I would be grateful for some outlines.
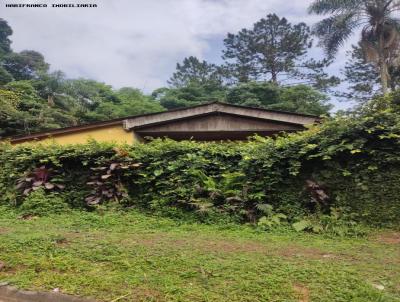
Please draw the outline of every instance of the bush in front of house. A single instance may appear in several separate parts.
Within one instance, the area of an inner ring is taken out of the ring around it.
[[[43,189],[39,189],[34,191],[25,198],[23,202],[18,209],[20,214],[25,218],[35,216],[47,216],[55,214],[67,213],[70,209],[69,205],[64,200],[62,195],[55,193],[46,194],[46,193]]]
[[[400,117],[398,97],[395,93],[370,103],[369,107],[353,115],[337,116],[300,133],[284,135],[274,138],[256,137],[247,142],[201,143],[192,141],[179,142],[157,139],[147,144],[118,146],[112,144],[91,142],[87,144],[74,146],[22,145],[14,147],[3,143],[0,147],[0,188],[1,202],[23,208],[34,192],[40,191],[46,196],[54,194],[60,196],[72,208],[83,208],[90,209],[100,204],[117,203],[124,207],[138,207],[172,216],[177,216],[192,213],[201,220],[206,220],[214,215],[228,216],[240,221],[258,223],[263,228],[269,228],[282,223],[292,222],[298,229],[311,229],[315,231],[332,228],[342,216],[349,221],[362,221],[377,225],[399,224],[400,218]],[[320,224],[314,223],[313,215],[321,215]]]

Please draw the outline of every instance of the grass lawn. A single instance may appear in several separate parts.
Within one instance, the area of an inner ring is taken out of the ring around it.
[[[100,214],[76,212],[64,215],[27,220],[17,219],[15,214],[0,210],[0,259],[5,265],[0,271],[0,282],[6,281],[23,289],[50,290],[56,288],[65,293],[96,298],[101,301],[111,301],[123,296],[119,301],[309,301],[360,301],[400,301],[400,234],[387,232],[372,234],[367,238],[330,238],[319,235],[299,234],[292,232],[263,232],[248,226],[234,225],[206,225],[187,223],[131,212],[125,214],[115,213]]]

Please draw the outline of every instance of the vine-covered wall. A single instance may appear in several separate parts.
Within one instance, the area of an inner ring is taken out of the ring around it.
[[[0,202],[20,206],[34,192],[40,190],[52,196],[61,197],[71,207],[92,207],[98,204],[116,202],[124,206],[136,206],[175,215],[184,212],[192,212],[201,215],[213,213],[229,214],[243,221],[255,221],[262,215],[259,209],[270,204],[275,210],[286,215],[289,219],[317,212],[328,212],[334,207],[343,207],[357,215],[357,219],[380,225],[400,222],[400,111],[392,98],[380,100],[365,111],[352,116],[340,116],[326,121],[303,132],[272,138],[255,138],[249,142],[213,143],[201,143],[190,141],[155,140],[147,144],[131,146],[92,142],[85,145],[53,146],[44,145],[12,147],[6,144],[1,145],[0,158]]]

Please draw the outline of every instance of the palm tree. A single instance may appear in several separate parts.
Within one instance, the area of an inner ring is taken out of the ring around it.
[[[399,61],[400,45],[400,20],[394,17],[394,14],[400,10],[400,0],[315,0],[309,8],[309,12],[329,16],[317,23],[314,27],[315,34],[321,39],[321,43],[324,47],[327,54],[332,57],[349,37],[354,33],[356,29],[361,28],[361,36],[360,41],[366,60],[375,64],[379,71],[382,91],[385,94],[390,86],[390,81],[389,68],[398,65]]]

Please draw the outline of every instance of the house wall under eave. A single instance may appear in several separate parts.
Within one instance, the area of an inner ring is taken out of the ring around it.
[[[137,137],[132,131],[127,131],[123,129],[122,124],[118,125],[106,126],[96,128],[88,129],[83,129],[78,131],[62,133],[63,134],[56,134],[48,138],[40,139],[33,139],[28,141],[22,142],[15,142],[12,144],[29,143],[33,143],[37,142],[44,143],[50,143],[54,142],[61,145],[74,144],[80,144],[88,142],[88,140],[93,139],[99,142],[113,142],[121,144],[126,143],[131,144],[139,140]]]

